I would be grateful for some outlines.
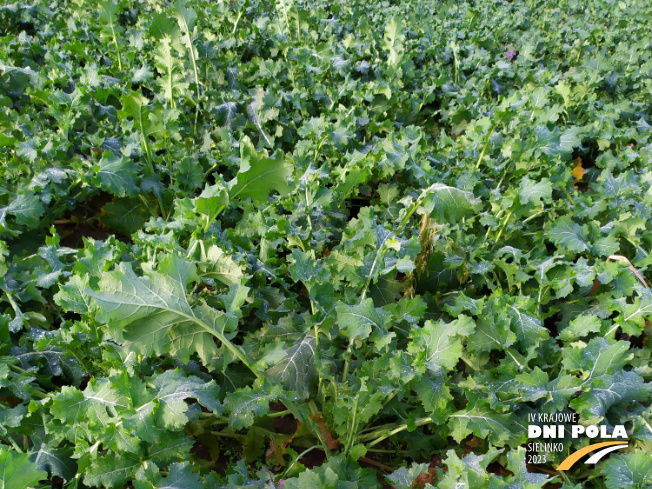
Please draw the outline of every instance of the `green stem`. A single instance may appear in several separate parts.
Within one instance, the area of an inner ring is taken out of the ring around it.
[[[169,95],[169,99],[170,105],[172,108],[176,108],[176,105],[173,96],[173,85],[172,81],[173,75],[173,67],[170,65],[168,65],[168,75]]]
[[[265,415],[270,418],[282,417],[292,413],[289,411],[291,410],[285,410],[281,411],[275,412]]]
[[[545,210],[541,210],[532,215],[524,220],[523,223],[526,223],[535,218],[539,216],[545,212]]]
[[[223,437],[239,439],[243,440],[245,439],[247,435],[240,434],[236,433],[232,433],[220,431],[211,431],[210,433],[214,435],[219,437]]]
[[[492,228],[493,227],[489,226],[485,235],[484,240],[485,241],[487,240],[492,229]],[[504,209],[500,209],[496,215],[496,219],[498,219],[502,213]]]
[[[398,391],[395,391],[393,392],[387,396],[383,402],[383,406],[385,406],[396,396],[397,392]]]
[[[301,453],[296,458],[287,468],[283,473],[283,476],[280,478],[283,478],[288,474],[290,470],[295,464],[298,461],[308,453],[313,450],[316,449],[322,449],[326,450],[326,447],[321,445],[315,445],[308,448]]]
[[[151,150],[145,134],[144,129],[141,123],[141,135],[144,148],[148,165],[150,171],[152,176],[156,175],[152,158]],[[156,197],[160,208],[161,214],[167,219],[168,217],[160,195],[156,192]],[[146,203],[146,205],[152,216],[154,215],[149,208]],[[142,194],[140,197],[142,198]]]
[[[233,32],[231,33],[235,34],[237,27],[237,26],[242,15],[242,9],[239,13],[237,18],[234,24]]]
[[[493,133],[499,124],[499,121],[493,124],[488,133],[486,137],[485,143],[482,150],[475,167],[476,170],[479,169],[481,163],[488,149],[489,145],[491,141],[491,137]]]
[[[15,441],[9,436],[5,437],[0,437],[0,439],[5,440],[3,441],[7,442],[12,445],[14,449],[20,453],[23,453],[23,451]]]
[[[145,198],[142,194],[139,194],[139,198],[143,203],[147,209],[151,216],[154,216],[155,213],[154,213],[149,205],[149,204]]]
[[[474,370],[478,370],[478,369],[472,362],[469,358],[464,355],[462,355],[461,354],[460,359],[471,368]]]
[[[498,234],[495,239],[494,244],[491,249],[495,248],[507,225],[509,220],[513,214],[514,210],[513,209],[508,212],[508,213],[506,217],[503,222]]]
[[[119,70],[122,71],[121,56],[119,47],[113,24],[113,19],[111,19],[111,30],[114,44],[116,48]]]
[[[351,339],[347,348],[345,355],[345,362],[343,370],[342,379],[342,383],[346,382],[348,375],[352,353],[352,349],[353,339]]]
[[[454,59],[454,80],[456,84],[459,84],[459,65],[460,67],[459,60],[457,54],[457,50],[458,46],[454,41],[451,45],[453,51]]]
[[[354,439],[354,435],[357,430],[357,409],[358,405],[359,397],[360,396],[356,395],[353,408],[353,416],[352,420],[351,427],[345,448],[344,452],[344,456],[346,457],[352,445]]]
[[[9,302],[17,317],[23,317],[23,315],[14,299],[13,295],[10,292],[6,291],[5,292]]]
[[[506,165],[502,175],[501,178],[496,186],[497,190],[498,189],[501,187],[502,183],[506,177],[508,173],[507,171],[511,166],[512,161],[511,163],[511,161],[506,164]]]
[[[326,136],[324,136],[320,142],[314,153],[313,159],[315,162],[316,163],[318,159],[318,155],[320,150],[326,139]]]
[[[516,359],[516,358],[510,351],[509,349],[504,350],[506,351],[513,360],[518,366],[520,371],[521,370],[525,367]]]
[[[92,376],[92,374],[91,370],[82,359],[82,358],[75,353],[72,349],[67,350],[72,354],[74,358],[78,361],[84,370],[91,376]]]
[[[193,135],[196,139],[197,135],[197,125],[199,108],[200,94],[200,86],[197,67],[195,54],[192,42],[190,35],[190,29],[185,19],[182,14],[179,19],[182,19],[185,26],[186,35],[188,47],[193,68],[193,70],[196,87],[197,106],[196,106],[194,127],[193,131]]]
[[[358,437],[358,441],[373,440],[372,442],[367,444],[368,448],[372,447],[391,436],[407,429],[409,424],[405,422],[398,425],[393,429],[389,430],[384,429],[375,431],[371,433]],[[432,423],[433,421],[431,417],[417,419],[415,422],[415,426],[421,426]]]
[[[217,168],[218,164],[219,163],[214,163],[204,174],[204,179],[206,179],[210,173],[211,172],[216,168]]]
[[[221,206],[213,216],[209,216],[207,219],[206,225],[204,227],[204,232],[207,232],[209,228],[212,223],[223,210],[224,210],[225,206]]]
[[[141,136],[146,155],[148,166],[153,176],[155,173],[152,157],[151,152],[148,141],[145,134],[144,129],[141,123]]]
[[[22,374],[26,373],[26,371],[18,366],[13,364],[8,367],[15,373]],[[39,352],[35,352],[33,353],[37,353]],[[23,355],[25,355],[24,353]]]

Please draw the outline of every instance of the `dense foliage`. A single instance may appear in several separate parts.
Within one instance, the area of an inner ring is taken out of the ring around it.
[[[12,1],[0,7],[0,289],[0,488],[250,488],[461,487],[484,488],[643,488],[652,485],[651,312],[652,185],[652,17],[648,0],[469,1],[262,1],[60,0]],[[583,423],[627,426],[630,447],[593,466],[578,464],[565,474],[553,470],[563,457],[591,441],[563,439],[564,449],[539,465],[526,464],[528,413],[578,412]]]

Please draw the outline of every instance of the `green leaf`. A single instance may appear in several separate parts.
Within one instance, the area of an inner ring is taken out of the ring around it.
[[[362,426],[381,411],[386,395],[380,390],[371,388],[367,384],[367,379],[362,377],[352,391],[348,393],[341,393],[332,409],[332,415],[336,424],[335,430],[341,439],[346,439],[350,436],[351,430],[355,430],[358,427]]]
[[[193,473],[192,467],[187,461],[182,463],[174,463],[170,465],[168,475],[160,480],[155,487],[158,489],[203,489],[204,485],[201,483],[197,474]]]
[[[219,182],[213,185],[207,185],[203,190],[199,196],[194,199],[194,207],[196,212],[204,216],[206,224],[205,229],[209,227],[217,216],[222,212],[229,202],[229,197],[227,189],[223,187]]]
[[[38,226],[39,220],[45,211],[45,209],[40,200],[33,192],[20,193],[11,201],[6,209],[7,214],[15,216],[16,223],[21,226],[25,226],[34,228]]]
[[[507,348],[516,342],[517,337],[509,327],[509,322],[502,318],[496,319],[489,315],[484,315],[477,322],[475,334],[468,339],[468,349],[473,353],[486,352],[496,349],[502,350]]]
[[[352,306],[342,303],[338,303],[335,308],[337,313],[338,324],[342,333],[351,341],[359,337],[363,339],[369,337],[372,332],[372,328],[384,335],[391,318],[389,314],[381,308],[375,308],[372,298],[367,298],[358,304]]]
[[[383,41],[383,48],[388,51],[388,64],[391,66],[396,66],[399,62],[404,49],[403,43],[405,39],[405,35],[401,32],[403,28],[403,24],[400,18],[392,18],[387,24],[384,34]]]
[[[261,153],[257,153],[250,141],[246,137],[240,144],[241,160],[239,173],[229,184],[230,188],[229,195],[232,200],[236,198],[244,199],[251,198],[253,202],[259,204],[265,202],[271,192],[275,191],[282,195],[286,195],[291,189],[288,180],[292,174],[294,167],[291,161],[285,158],[281,151],[277,151],[270,159],[264,149]]]
[[[204,363],[209,363],[218,353],[213,336],[225,338],[235,327],[237,319],[202,304],[191,306],[185,289],[195,277],[195,267],[176,255],[171,255],[162,261],[158,272],[151,271],[143,277],[138,277],[127,263],[121,263],[115,271],[103,275],[97,292],[90,290],[85,291],[98,305],[98,319],[109,326],[109,331],[115,340],[123,342],[126,348],[140,354],[147,355],[168,353],[187,361],[192,353],[197,353]]]
[[[624,489],[643,489],[652,486],[652,454],[641,450],[637,450],[632,453],[612,455],[608,459],[602,470],[605,472],[607,487],[618,487]]]
[[[123,197],[127,196],[132,197],[138,194],[138,187],[136,186],[137,176],[137,171],[135,165],[131,160],[124,157],[117,157],[110,151],[104,153],[99,163],[99,168],[98,175],[100,187],[110,193],[119,197]]]
[[[451,316],[456,317],[460,315],[461,313],[466,311],[475,316],[479,316],[484,308],[485,299],[473,299],[466,296],[463,291],[453,296],[452,303],[445,303],[444,308]]]
[[[607,257],[614,254],[618,252],[620,248],[620,246],[618,242],[614,236],[605,236],[594,240],[592,246],[592,250],[597,256]]]
[[[50,445],[42,441],[39,445],[33,447],[29,454],[29,460],[37,465],[39,470],[44,470],[52,476],[57,476],[62,478],[67,481],[72,480],[77,472],[77,463],[71,457],[72,453],[72,449],[60,448],[55,445]]]
[[[583,419],[603,418],[611,408],[617,405],[624,411],[634,401],[643,401],[649,399],[651,387],[650,383],[645,383],[639,375],[633,372],[618,372],[613,375],[605,375],[597,378],[591,377],[590,382],[584,384],[582,394],[571,402],[570,406],[579,413]]]
[[[296,248],[292,250],[292,257],[294,262],[290,264],[289,269],[292,279],[296,281],[302,281],[306,284],[309,284],[314,281],[320,282],[324,282],[328,280],[327,270],[323,268],[320,261],[314,259],[311,253],[302,251]]]
[[[566,342],[578,339],[586,336],[590,333],[596,333],[600,331],[602,326],[602,322],[596,315],[588,314],[583,314],[572,320],[566,328],[559,333],[559,339]]]
[[[575,376],[567,375],[560,375],[554,381],[549,381],[548,374],[542,371],[539,367],[535,367],[532,371],[521,373],[514,378],[518,383],[524,401],[534,402],[540,399],[545,399],[544,405],[553,409],[561,410],[567,404],[571,397],[581,389],[580,382]]]
[[[287,349],[285,357],[266,371],[267,376],[271,378],[276,379],[289,391],[296,391],[301,398],[307,399],[311,392],[311,388],[316,378],[316,373],[314,365],[315,353],[316,346],[314,337],[310,334],[306,334],[299,342]]]
[[[641,334],[645,325],[645,320],[652,312],[652,291],[649,289],[638,289],[638,297],[635,298],[634,304],[626,306],[623,310],[622,313],[616,320],[621,326],[624,332],[631,335],[637,335]]]
[[[160,466],[166,466],[175,461],[187,459],[190,455],[190,451],[194,443],[192,439],[186,437],[186,435],[182,432],[165,431],[160,433],[153,443],[147,446],[147,458]]]
[[[27,409],[25,405],[20,404],[12,408],[0,410],[0,435],[5,436],[11,431],[10,428],[17,428],[27,413]]]
[[[437,421],[442,421],[447,414],[449,407],[449,402],[453,400],[449,387],[446,382],[446,379],[442,376],[438,376],[431,380],[431,378],[425,377],[413,388],[417,394],[420,402],[430,417]]]
[[[92,379],[83,392],[68,386],[64,386],[61,391],[54,399],[51,410],[53,416],[66,423],[79,423],[88,418],[93,418],[94,422],[105,424],[112,418],[116,416],[119,409],[127,409],[130,401],[121,393],[115,390],[108,379],[104,378],[98,380]]]
[[[329,489],[376,489],[378,485],[375,471],[367,468],[362,469],[357,462],[341,454],[337,454],[330,457],[325,463],[320,466],[308,471],[302,472],[298,477],[285,480],[284,489],[308,489],[312,488]]]
[[[169,370],[156,376],[153,383],[158,390],[157,394],[159,402],[159,407],[156,414],[164,421],[164,425],[169,428],[180,429],[189,421],[185,414],[189,407],[185,400],[190,398],[195,399],[204,407],[217,414],[221,414],[222,406],[218,399],[220,389],[213,379],[206,382],[195,376],[186,376],[178,370]]]
[[[216,245],[211,245],[202,255],[202,263],[199,267],[200,271],[197,273],[201,277],[207,277],[218,281],[228,286],[235,285],[240,283],[244,275],[240,266],[226,253],[222,249]]]
[[[511,471],[513,475],[507,477],[504,484],[497,484],[491,487],[510,489],[514,488],[533,489],[538,489],[542,488],[557,477],[550,477],[545,474],[530,472],[526,464],[526,449],[518,446],[515,450],[511,450],[506,454],[507,458],[507,469]]]
[[[432,215],[436,222],[440,223],[451,222],[456,222],[460,220],[476,208],[477,200],[471,192],[462,190],[440,183],[435,183],[423,191],[421,199],[424,212]]]
[[[90,466],[83,475],[85,485],[105,487],[109,489],[121,487],[128,481],[133,479],[133,476],[142,463],[139,459],[132,455],[128,454],[120,454],[112,452],[108,452],[102,457],[97,458],[92,461]]]
[[[526,176],[521,181],[519,188],[519,196],[521,203],[525,205],[529,203],[536,205],[540,204],[541,200],[548,201],[551,199],[552,191],[552,185],[549,179],[543,178],[537,182],[531,180]]]
[[[511,305],[509,312],[512,328],[521,347],[522,351],[526,352],[537,346],[543,341],[549,338],[548,330],[542,326],[542,321],[521,311],[515,307]]]
[[[449,425],[451,432],[451,436],[459,443],[471,433],[486,440],[491,444],[499,447],[521,443],[526,439],[527,429],[515,415],[510,413],[498,413],[488,407],[485,402],[479,399],[471,399],[467,408],[450,415]]]
[[[248,386],[233,392],[228,393],[224,401],[225,410],[229,415],[229,424],[236,430],[251,426],[254,422],[254,415],[261,416],[267,414],[270,402],[275,402],[284,395],[281,387],[277,385],[271,386],[257,381],[253,388]]]
[[[197,19],[197,15],[193,8],[186,8],[187,0],[178,0],[173,7],[173,14],[177,19],[180,27],[183,32],[187,32],[192,33]]]
[[[585,228],[573,222],[570,216],[565,215],[555,221],[555,223],[548,229],[547,237],[559,246],[569,251],[578,253],[590,250],[590,244],[587,237]]]
[[[422,328],[413,328],[411,332],[412,343],[408,347],[408,352],[415,357],[414,365],[422,363],[432,372],[437,373],[453,369],[460,359],[463,349],[462,340],[474,333],[475,327],[475,322],[467,316],[461,315],[458,319],[450,323],[426,321]]]
[[[134,126],[141,132],[143,139],[147,139],[154,136],[159,133],[163,132],[165,129],[161,122],[150,117],[151,113],[150,109],[148,108],[150,101],[139,92],[132,91],[128,94],[123,94],[122,99],[123,108],[120,112],[120,116],[133,119]]]
[[[150,216],[149,211],[141,199],[121,198],[108,203],[102,209],[102,213],[100,217],[101,222],[111,229],[118,231],[126,236],[130,236],[141,228]]]
[[[582,138],[585,131],[582,127],[574,126],[570,127],[563,131],[560,137],[560,145],[562,149],[568,152],[571,152],[582,143]]]
[[[400,467],[389,475],[385,477],[396,489],[412,489],[416,478],[422,474],[429,474],[429,464],[425,463],[418,464],[413,462],[410,468]]]
[[[44,480],[48,477],[48,473],[39,469],[37,465],[28,460],[28,455],[10,450],[1,449],[0,452],[0,489],[21,489],[36,486],[40,480]]]
[[[112,0],[105,0],[99,3],[99,17],[105,22],[111,26],[114,26],[116,23],[116,14],[118,11],[119,5]]]
[[[149,27],[149,31],[154,38],[159,39],[167,37],[173,39],[178,39],[180,33],[178,25],[173,19],[169,18],[165,12],[157,13],[159,12],[152,12],[151,17],[151,22]]]
[[[133,128],[140,133],[141,139],[141,146],[150,165],[152,164],[152,152],[150,144],[150,138],[154,138],[165,131],[165,127],[161,119],[156,117],[154,111],[149,108],[149,99],[143,96],[141,92],[132,91],[122,95],[121,99],[123,107],[117,114],[126,119],[133,119]]]
[[[649,398],[650,386],[644,382],[643,378],[635,372],[622,370],[631,355],[628,342],[622,341],[611,344],[605,339],[601,337],[595,337],[584,347],[577,345],[573,348],[563,348],[562,364],[565,369],[571,372],[580,372],[582,380],[581,386],[582,392],[580,396],[572,400],[569,406],[578,411],[584,420],[599,419],[606,416],[608,410],[617,405],[625,407],[633,401]]]
[[[614,344],[610,344],[605,338],[597,337],[591,340],[586,346],[582,345],[564,349],[562,362],[565,369],[572,371],[583,371],[588,373],[584,380],[585,382],[593,378],[598,378],[606,374],[610,374],[623,368],[629,355],[629,343],[624,341],[619,341]]]
[[[164,97],[171,107],[176,107],[175,97],[186,95],[188,88],[188,84],[185,80],[183,64],[175,55],[171,47],[171,38],[162,38],[159,43],[154,54],[154,57],[157,69],[162,76],[156,80],[162,90]]]
[[[446,454],[445,464],[447,471],[443,474],[441,469],[437,471],[438,479],[438,486],[447,489],[451,488],[464,487],[484,489],[489,488],[490,476],[486,470],[487,465],[501,452],[490,446],[488,454],[482,455],[478,455],[471,453],[460,459],[454,450],[448,450]],[[491,482],[495,481],[492,477]]]

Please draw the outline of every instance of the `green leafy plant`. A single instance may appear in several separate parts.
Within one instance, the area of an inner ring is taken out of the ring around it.
[[[30,5],[13,1],[0,11],[0,488],[261,488],[412,487],[643,488],[652,485],[651,325],[652,174],[647,164],[652,154],[649,5],[644,0],[523,2],[327,2],[283,1],[65,2],[57,6],[38,0]],[[556,471],[557,464],[588,441],[568,438],[541,463],[531,463],[527,434],[530,414],[577,413],[583,423],[627,427],[629,448],[592,465],[576,464],[570,471]]]

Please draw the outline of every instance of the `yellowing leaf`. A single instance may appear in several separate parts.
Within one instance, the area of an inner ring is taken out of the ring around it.
[[[573,168],[572,172],[573,180],[573,188],[578,188],[577,183],[581,180],[583,176],[583,175],[588,172],[582,166],[582,162],[581,157],[579,157],[578,156],[577,163]]]

